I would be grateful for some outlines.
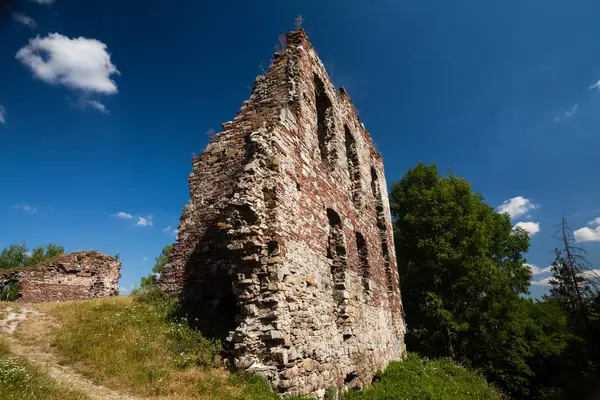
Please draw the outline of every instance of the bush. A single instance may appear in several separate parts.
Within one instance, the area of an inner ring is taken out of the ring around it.
[[[16,301],[19,297],[20,288],[20,284],[17,282],[9,282],[2,290],[0,293],[0,300],[9,301]]]

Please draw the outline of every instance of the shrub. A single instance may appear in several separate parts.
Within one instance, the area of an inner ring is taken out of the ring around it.
[[[19,298],[20,284],[17,282],[9,282],[2,290],[0,293],[0,300],[9,301],[15,301]]]

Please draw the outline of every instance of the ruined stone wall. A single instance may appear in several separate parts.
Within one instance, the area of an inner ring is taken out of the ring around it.
[[[283,53],[276,55],[268,74],[258,78],[251,98],[195,162],[190,181],[191,200],[182,215],[178,240],[160,283],[167,292],[180,297],[205,334],[225,339],[225,347],[237,367],[266,375],[278,392],[322,397],[327,386],[359,386],[367,382],[391,360],[401,359],[404,353],[404,324],[383,163],[345,91],[334,89],[321,62],[302,31],[287,34],[288,45]]]
[[[10,282],[18,282],[20,286],[19,297],[18,301],[30,303],[53,301],[79,300],[106,297],[117,294],[119,287],[118,280],[120,276],[121,263],[112,257],[95,251],[84,251],[67,254],[27,269],[0,271],[0,287]]]

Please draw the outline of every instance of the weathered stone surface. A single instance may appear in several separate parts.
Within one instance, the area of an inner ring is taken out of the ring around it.
[[[177,297],[199,320],[199,326],[206,335],[222,338],[235,366],[267,375],[276,390],[286,395],[295,394],[322,397],[327,386],[359,387],[390,361],[400,359],[405,355],[404,336],[405,331],[383,162],[345,90],[336,91],[314,49],[301,30],[287,34],[287,48],[274,59],[267,76],[258,76],[251,96],[232,122],[225,123],[222,130],[200,156],[195,158],[189,180],[191,198],[182,214],[177,242],[159,283],[166,292]]]
[[[18,301],[31,303],[53,301],[79,300],[106,297],[117,294],[119,289],[118,280],[120,276],[121,262],[105,254],[94,251],[82,251],[64,255],[27,269],[0,271],[0,287],[10,282],[19,282],[20,289]]]

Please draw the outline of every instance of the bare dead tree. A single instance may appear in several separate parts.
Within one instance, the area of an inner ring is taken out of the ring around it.
[[[573,232],[569,227],[565,218],[563,217],[555,236],[561,243],[560,248],[555,249],[556,257],[552,267],[552,276],[550,280],[552,286],[550,290],[551,296],[557,298],[570,313],[570,317],[586,330],[589,324],[589,305],[593,298],[594,292],[598,290],[597,278],[588,260],[586,251],[574,237]]]
[[[304,19],[300,14],[296,16],[295,23],[295,28],[297,31],[301,29],[302,29],[303,21],[304,23]]]

